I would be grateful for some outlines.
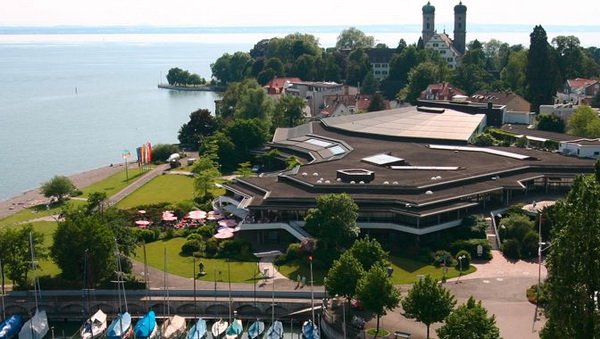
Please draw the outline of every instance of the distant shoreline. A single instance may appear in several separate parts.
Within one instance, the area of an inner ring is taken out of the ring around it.
[[[177,86],[164,83],[159,83],[157,88],[164,89],[174,90],[181,91],[199,91],[214,92],[218,91],[216,89],[210,86]]]

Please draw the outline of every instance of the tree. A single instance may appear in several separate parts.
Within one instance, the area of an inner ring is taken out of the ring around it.
[[[524,97],[525,95],[525,90],[527,82],[526,76],[527,62],[527,51],[523,50],[518,52],[513,52],[509,55],[507,64],[502,70],[500,75],[505,87]]]
[[[250,160],[250,151],[257,148],[261,147],[264,142],[266,141],[268,129],[265,127],[265,123],[257,118],[252,119],[237,119],[226,126],[224,132],[226,136],[228,136],[235,146],[238,159],[238,163]]]
[[[105,192],[93,192],[91,193],[90,193],[87,199],[86,211],[88,215],[92,213],[96,210],[100,210],[100,212],[102,212],[104,207],[104,205],[107,199],[107,193]]]
[[[304,111],[305,103],[301,97],[290,95],[284,95],[276,102],[273,114],[273,128],[284,127],[294,127],[304,123],[305,119]]]
[[[360,89],[360,93],[363,94],[375,94],[379,88],[379,84],[373,73],[374,72],[367,72],[362,80]]]
[[[35,231],[32,225],[28,224],[20,228],[11,227],[0,230],[0,258],[5,271],[6,276],[15,283],[15,289],[23,289],[27,286],[28,278],[28,274],[31,267],[30,234],[37,260],[46,258],[46,252],[43,246],[44,235],[40,232]],[[2,290],[5,290],[3,285]]]
[[[358,282],[365,273],[362,265],[349,251],[342,253],[339,259],[334,261],[326,276],[325,287],[327,291],[330,295],[340,295],[347,299],[348,301],[355,296]]]
[[[456,303],[456,301],[449,291],[429,276],[424,277],[426,278],[417,281],[409,291],[407,296],[402,301],[402,305],[404,312],[404,316],[411,319],[415,319],[420,322],[424,323],[427,327],[427,338],[429,338],[430,329],[430,325],[434,323],[443,321],[452,311]]]
[[[569,133],[579,136],[594,138],[600,137],[600,119],[595,111],[590,107],[586,105],[583,105],[579,107],[572,113],[567,122],[567,126],[569,127]]]
[[[352,27],[343,30],[337,38],[336,49],[351,50],[355,50],[361,48],[370,48],[374,46],[375,40],[373,36],[368,36],[360,30],[354,27]]]
[[[437,65],[430,62],[426,62],[420,64],[414,68],[409,72],[408,79],[408,86],[401,92],[405,93],[402,98],[411,103],[415,104],[422,91],[426,89],[429,84],[434,83],[438,80],[437,76],[438,72]]]
[[[197,160],[192,170],[195,175],[194,186],[197,192],[201,193],[203,198],[208,197],[209,189],[213,188],[215,184],[216,179],[221,176],[221,174],[213,161],[206,157],[202,157]]]
[[[360,231],[357,225],[356,220],[358,216],[358,207],[352,198],[347,194],[336,194],[322,195],[316,198],[317,207],[309,210],[305,219],[306,223],[306,229],[318,238],[319,242],[325,250],[332,249],[339,251],[343,248],[347,248],[358,235]]]
[[[357,86],[359,85],[359,82],[363,80],[367,74],[371,72],[371,66],[367,53],[362,49],[358,49],[351,52],[348,57],[348,63],[346,69],[346,83],[350,85]]]
[[[115,234],[110,226],[110,220],[97,213],[88,214],[81,210],[65,211],[65,221],[60,223],[53,236],[53,244],[50,250],[52,258],[62,271],[62,277],[68,280],[81,281],[86,274],[87,280],[91,287],[100,281],[110,279],[115,268],[114,251],[114,242]],[[88,272],[84,272],[86,255]]]
[[[565,124],[564,120],[554,114],[541,114],[537,116],[537,129],[539,130],[556,132],[560,133],[564,133],[565,129]]]
[[[243,178],[246,178],[251,176],[252,174],[251,163],[249,162],[242,162],[244,163],[240,163],[238,168],[235,173],[235,174],[239,175]]]
[[[172,154],[177,153],[179,153],[179,149],[176,145],[168,144],[157,144],[152,146],[152,160],[156,162],[166,162]],[[198,146],[196,144],[196,150]]]
[[[214,63],[210,65],[213,77],[219,80],[222,85],[228,85],[229,83],[242,81],[245,77],[247,69],[251,67],[252,57],[247,53],[238,51],[231,55],[226,53],[217,59]]]
[[[481,301],[476,302],[471,296],[466,303],[461,305],[446,318],[444,325],[436,331],[440,339],[453,339],[457,338],[466,339],[496,339],[500,338],[498,327],[496,325],[495,316],[488,317],[488,311],[482,306]]]
[[[386,108],[383,96],[379,93],[375,93],[372,97],[369,105],[367,109],[368,112],[385,110]]]
[[[351,247],[348,252],[359,261],[365,271],[369,271],[374,265],[379,264],[383,266],[388,266],[388,253],[384,251],[380,243],[375,239],[370,239],[368,235],[363,238],[357,239]]]
[[[192,150],[197,150],[202,139],[203,138],[212,134],[219,128],[219,123],[208,109],[199,109],[190,114],[188,122],[182,125],[178,133],[178,139],[182,147],[191,149]],[[156,152],[154,149],[154,155]]]
[[[312,81],[316,80],[317,76],[317,66],[316,68],[317,59],[315,56],[307,54],[303,54],[295,61],[290,72],[292,75],[300,78],[307,81]]]
[[[593,98],[591,101],[590,105],[593,107],[598,108],[600,108],[600,92],[598,92]]]
[[[548,278],[546,286],[547,303],[546,308],[547,322],[541,334],[541,338],[595,338],[600,331],[600,313],[597,306],[597,299],[600,288],[600,251],[598,251],[598,239],[600,239],[600,184],[593,175],[577,177],[566,197],[555,204],[555,210],[550,239],[552,246],[547,257]]]
[[[527,58],[526,81],[527,79],[526,99],[531,102],[533,111],[539,112],[539,106],[543,104],[549,104],[553,103],[553,98],[556,92],[557,84],[557,80],[556,75],[559,71],[553,56],[554,51],[548,42],[546,33],[542,26],[538,25],[534,29],[530,36],[530,46]]]
[[[380,317],[386,314],[388,310],[392,310],[399,305],[401,300],[400,293],[393,284],[385,269],[380,265],[375,265],[358,281],[357,290],[357,296],[365,309],[376,314],[377,320],[376,333],[379,333]]]
[[[559,58],[558,63],[560,67],[562,78],[567,79],[582,77],[585,75],[584,66],[584,60],[585,56],[583,50],[580,44],[579,38],[572,36],[557,36],[552,39],[552,45],[554,46]]]
[[[64,176],[54,176],[53,178],[46,182],[42,184],[40,189],[43,195],[48,198],[53,197],[57,198],[58,201],[62,201],[64,197],[74,192],[76,188],[72,181],[68,178]]]

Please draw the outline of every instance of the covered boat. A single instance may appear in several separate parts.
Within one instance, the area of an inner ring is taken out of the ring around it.
[[[161,329],[161,338],[166,339],[170,339],[179,338],[185,332],[186,326],[186,322],[185,318],[178,315],[175,315],[170,317],[162,324]]]
[[[220,319],[212,325],[211,331],[212,335],[216,338],[222,335],[226,330],[228,326],[228,322],[223,320],[224,319]]]
[[[305,339],[319,339],[320,335],[317,326],[310,320],[308,320],[303,323],[302,328],[302,334]]]
[[[23,317],[19,314],[15,314],[6,319],[0,325],[0,339],[9,339],[14,337],[18,334],[21,329],[23,325]]]
[[[256,321],[251,324],[248,330],[248,337],[251,339],[255,339],[259,337],[264,331],[265,330],[265,326],[264,322],[257,319]]]
[[[131,315],[127,312],[120,314],[114,319],[110,325],[107,330],[107,339],[125,339],[130,337],[133,332]]]
[[[205,320],[201,318],[199,318],[196,322],[194,326],[189,330],[187,335],[187,339],[203,339],[206,337],[207,329],[207,325]]]
[[[49,330],[47,315],[45,310],[38,310],[31,319],[26,322],[21,329],[19,333],[19,339],[41,339],[46,335]]]
[[[99,309],[91,318],[87,320],[80,333],[82,339],[94,339],[98,337],[107,330],[107,315],[103,311]]]
[[[267,332],[265,336],[266,339],[282,339],[284,331],[282,322],[277,320],[273,322],[267,331]]]
[[[155,311],[151,310],[145,314],[144,317],[139,320],[136,324],[134,331],[135,338],[144,339],[150,339],[155,338],[158,332],[158,327],[156,321]]]
[[[243,325],[241,320],[239,319],[234,319],[230,325],[227,329],[225,334],[227,339],[235,339],[239,338],[243,330]]]

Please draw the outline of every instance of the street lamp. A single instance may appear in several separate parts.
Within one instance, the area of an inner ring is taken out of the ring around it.
[[[459,276],[456,282],[456,284],[458,284],[461,276],[462,276],[462,260],[466,258],[466,254],[465,256],[464,254],[457,257],[457,258],[459,261]]]

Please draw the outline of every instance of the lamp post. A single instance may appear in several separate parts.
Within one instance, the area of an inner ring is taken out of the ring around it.
[[[461,255],[456,258],[459,260],[459,276],[456,282],[456,284],[458,284],[461,276],[462,276],[462,260],[466,258],[466,255]]]

